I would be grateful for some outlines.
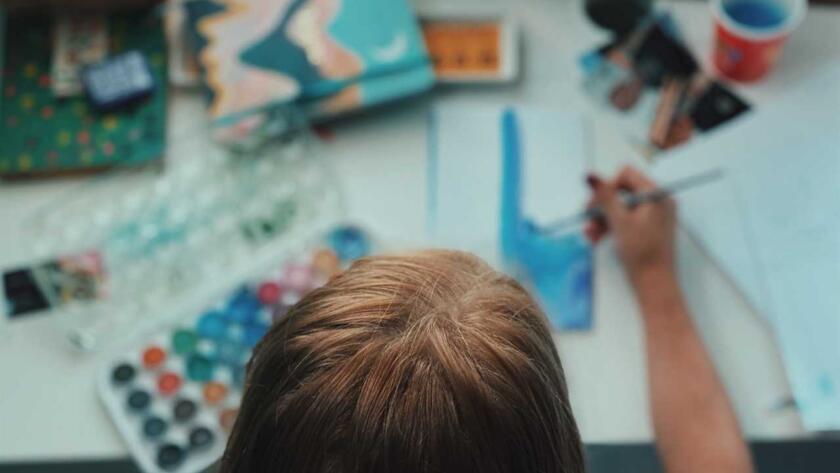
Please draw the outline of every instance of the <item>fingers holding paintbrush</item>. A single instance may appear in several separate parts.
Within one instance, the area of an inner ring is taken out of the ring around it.
[[[584,228],[585,235],[595,244],[610,232],[614,235],[618,254],[628,274],[632,276],[641,272],[650,267],[672,268],[674,259],[674,238],[676,223],[676,205],[670,197],[670,191],[665,188],[660,188],[651,180],[634,168],[626,167],[614,179],[606,181],[592,175],[587,181],[594,191],[587,214],[596,217],[588,220]]]
[[[607,220],[603,218],[591,218],[587,219],[584,225],[583,231],[588,240],[594,244],[598,243],[602,238],[608,234],[609,228]],[[591,211],[599,206],[596,198],[595,191],[604,184],[603,180],[598,176],[594,174],[588,174],[586,178],[586,183],[593,192],[586,206],[587,211]]]

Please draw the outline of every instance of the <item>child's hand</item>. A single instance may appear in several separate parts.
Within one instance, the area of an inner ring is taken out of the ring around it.
[[[620,191],[637,193],[656,189],[656,184],[633,167],[625,167],[613,180],[605,181],[595,176],[590,176],[587,180],[594,193],[589,206],[600,205],[606,212],[606,221],[589,221],[585,229],[586,236],[595,244],[607,234],[611,232],[615,238],[618,254],[632,283],[637,284],[644,274],[664,272],[669,274],[673,272],[675,259],[674,255],[676,219],[676,204],[671,198],[657,202],[646,203],[632,209],[625,206],[618,195]]]

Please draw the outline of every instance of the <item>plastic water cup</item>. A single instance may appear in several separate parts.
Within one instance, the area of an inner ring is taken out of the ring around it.
[[[713,0],[711,4],[715,30],[715,40],[712,61],[719,73],[730,79],[743,82],[751,82],[760,80],[768,74],[777,62],[787,39],[804,18],[807,8],[807,0]]]

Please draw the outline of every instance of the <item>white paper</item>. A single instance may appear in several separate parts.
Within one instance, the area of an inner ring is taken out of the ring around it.
[[[654,175],[663,182],[711,168],[722,168],[727,176],[723,181],[680,195],[683,222],[706,249],[732,277],[774,328],[805,428],[812,430],[840,429],[840,64],[835,64],[818,73],[776,103],[768,104],[714,133],[709,138],[668,155],[654,169]]]
[[[430,121],[430,230],[436,241],[443,246],[474,252],[498,267],[500,263],[499,240],[502,168],[501,155],[501,119],[504,108],[498,106],[448,105],[435,108]],[[584,182],[587,166],[584,122],[578,114],[533,107],[515,108],[520,125],[522,151],[523,209],[523,214],[539,224],[546,224],[582,211],[589,194]]]

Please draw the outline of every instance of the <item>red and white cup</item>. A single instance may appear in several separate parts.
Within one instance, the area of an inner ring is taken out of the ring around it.
[[[712,10],[715,26],[715,42],[712,54],[712,61],[719,73],[730,79],[743,82],[752,82],[763,78],[776,64],[788,37],[801,22],[807,9],[807,0],[751,0],[773,5],[783,16],[783,20],[777,25],[770,27],[755,27],[736,21],[724,10],[727,4],[741,2],[745,0],[712,0]]]

